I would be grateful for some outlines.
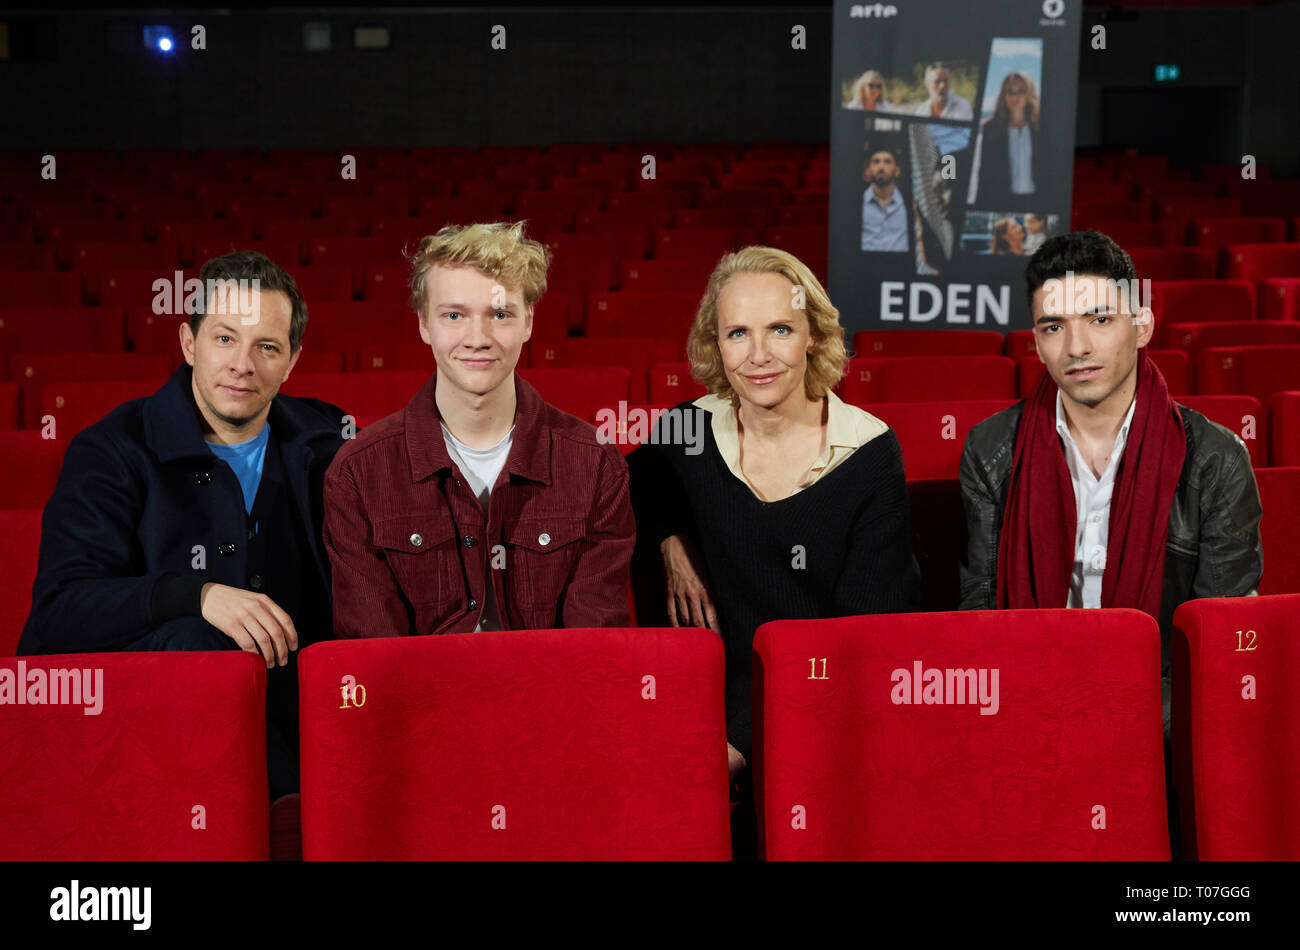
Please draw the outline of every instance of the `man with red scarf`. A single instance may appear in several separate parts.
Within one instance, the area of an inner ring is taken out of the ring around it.
[[[1228,429],[1175,402],[1146,348],[1153,334],[1153,314],[1138,303],[1136,272],[1129,256],[1103,233],[1091,231],[1050,238],[1031,258],[1026,274],[1037,352],[1046,369],[1027,398],[974,427],[966,440],[959,473],[970,538],[961,573],[961,608],[1129,607],[1145,611],[1159,622],[1162,641],[1162,684],[1166,739],[1169,731],[1169,643],[1174,607],[1190,599],[1256,594],[1263,569],[1258,492],[1246,446]]]

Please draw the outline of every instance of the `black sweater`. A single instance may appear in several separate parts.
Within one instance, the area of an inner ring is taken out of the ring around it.
[[[686,402],[676,409],[702,415],[703,452],[690,456],[682,444],[644,444],[628,457],[639,543],[656,548],[665,537],[683,532],[692,538],[705,560],[710,591],[725,642],[727,738],[749,761],[752,751],[750,698],[753,636],[760,624],[777,619],[811,619],[914,610],[919,587],[919,570],[913,554],[910,511],[900,447],[892,429],[873,439],[809,487],[777,502],[763,502],[727,467],[713,438],[710,414]]]

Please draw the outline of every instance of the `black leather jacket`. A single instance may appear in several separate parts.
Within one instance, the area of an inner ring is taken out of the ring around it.
[[[1169,674],[1169,646],[1174,608],[1188,599],[1256,594],[1264,566],[1259,528],[1261,504],[1247,448],[1232,431],[1179,404],[1186,435],[1186,457],[1170,509],[1160,618],[1163,678]],[[1024,405],[1024,400],[973,427],[965,441],[960,468],[960,480],[968,527],[968,549],[960,568],[962,609],[997,609],[996,575],[999,540],[1018,424]]]

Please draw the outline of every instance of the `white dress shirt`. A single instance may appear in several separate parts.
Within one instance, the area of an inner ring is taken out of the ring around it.
[[[947,119],[968,120],[973,117],[971,105],[967,100],[950,92],[945,103],[942,111],[938,117]],[[914,107],[913,114],[921,116],[931,116],[932,100],[928,99]]]
[[[1074,491],[1077,516],[1075,555],[1067,608],[1101,608],[1102,579],[1106,565],[1110,507],[1116,472],[1124,450],[1136,405],[1136,396],[1132,401],[1116,439],[1107,466],[1100,479],[1095,476],[1089,464],[1083,457],[1069,431],[1061,395],[1058,389],[1056,408],[1056,429],[1061,438]]]

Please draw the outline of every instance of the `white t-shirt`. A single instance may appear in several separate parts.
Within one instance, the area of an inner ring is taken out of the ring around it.
[[[442,431],[448,453],[464,476],[483,509],[487,512],[492,488],[504,465],[511,447],[514,427],[510,429],[500,442],[487,449],[476,449],[459,442],[443,424]],[[502,630],[491,574],[489,574],[485,588],[483,614],[474,632]],[[489,571],[491,562],[489,551]]]

